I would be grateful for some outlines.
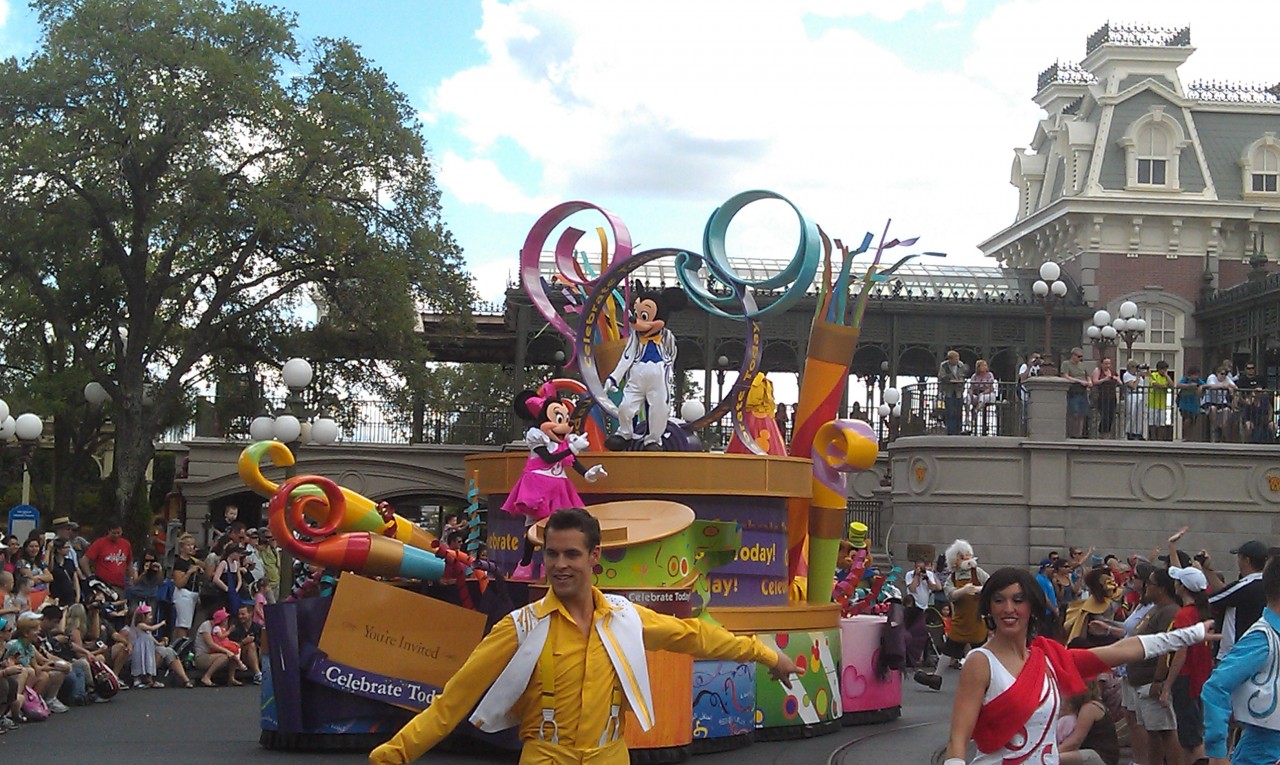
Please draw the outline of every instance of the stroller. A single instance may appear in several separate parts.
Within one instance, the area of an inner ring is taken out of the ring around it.
[[[925,644],[923,667],[934,667],[936,672],[938,663],[943,657],[942,651],[945,640],[945,623],[943,615],[939,608],[935,605],[931,605],[925,610],[924,627],[927,637]]]

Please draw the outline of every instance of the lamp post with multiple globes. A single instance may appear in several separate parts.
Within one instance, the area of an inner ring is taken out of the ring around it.
[[[16,439],[21,449],[22,471],[22,483],[21,504],[26,505],[30,504],[31,487],[30,470],[33,452],[43,431],[43,419],[34,413],[23,413],[16,417],[11,416],[9,407],[6,402],[0,399],[0,440],[8,441]]]
[[[1054,307],[1065,297],[1068,291],[1068,285],[1060,279],[1061,269],[1057,262],[1047,261],[1041,264],[1039,271],[1040,278],[1032,284],[1033,295],[1042,303],[1045,312],[1044,331],[1044,353],[1042,366],[1046,360],[1055,370],[1058,365],[1058,358],[1054,353],[1052,347],[1052,315]]]
[[[302,394],[313,380],[312,365],[303,358],[291,358],[282,367],[282,378],[289,391],[282,409],[274,415],[266,414],[254,418],[250,424],[250,437],[256,441],[275,439],[290,446],[295,452],[300,445],[307,443],[326,445],[334,443],[340,435],[337,422],[326,416],[319,416],[307,406]],[[286,468],[286,475],[292,477],[295,473],[295,467]]]
[[[1086,329],[1086,334],[1095,348],[1095,358],[1099,361],[1106,356],[1106,348],[1116,343],[1118,332],[1117,328],[1112,322],[1109,312],[1099,309],[1093,317],[1093,324]]]

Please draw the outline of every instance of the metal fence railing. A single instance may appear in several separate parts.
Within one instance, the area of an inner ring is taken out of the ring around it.
[[[1209,388],[1201,386],[1177,388],[1139,384],[1132,386],[1093,387],[1088,393],[1089,401],[1087,432],[1091,438],[1166,441],[1174,440],[1277,444],[1277,424],[1280,419],[1280,392],[1271,389]]]
[[[926,435],[1021,436],[1026,432],[1025,397],[1018,384],[1002,382],[967,382],[956,384],[942,384],[935,380],[903,387],[902,410],[893,427],[897,435]]]
[[[416,412],[383,400],[357,400],[343,403],[341,409],[326,413],[340,423],[339,443],[396,444],[420,443],[427,444],[502,444],[513,438],[514,414],[510,409],[487,409],[440,411],[422,409]],[[239,415],[219,420],[216,407],[209,401],[209,406],[198,411],[209,412],[208,416],[197,415],[197,421],[165,431],[160,438],[160,443],[178,443],[196,437],[213,437],[233,439],[249,439],[249,422],[257,415]],[[271,411],[279,411],[279,405],[268,402]]]

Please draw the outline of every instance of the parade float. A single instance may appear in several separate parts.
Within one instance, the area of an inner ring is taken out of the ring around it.
[[[878,437],[865,422],[836,420],[870,287],[913,256],[882,267],[885,251],[915,242],[866,238],[853,250],[831,239],[783,197],[755,190],[735,196],[711,214],[700,253],[664,248],[634,252],[628,228],[611,212],[583,201],[560,204],[536,221],[521,252],[522,284],[549,327],[572,342],[565,368],[578,376],[551,380],[517,397],[516,410],[530,421],[527,448],[466,458],[472,507],[470,550],[479,542],[479,506],[487,506],[487,563],[445,546],[404,518],[322,477],[298,476],[277,485],[262,475],[263,461],[289,467],[294,456],[277,442],[254,443],[241,456],[241,475],[250,487],[270,498],[270,524],[282,547],[297,558],[343,572],[331,597],[305,598],[268,607],[269,660],[263,694],[263,744],[279,748],[358,748],[385,738],[431,700],[497,618],[543,593],[531,554],[550,508],[533,506],[541,492],[580,502],[602,522],[603,549],[594,584],[666,614],[709,620],[788,654],[806,673],[788,690],[751,665],[651,654],[649,664],[661,713],[654,729],[627,726],[627,744],[641,759],[660,761],[772,739],[829,733],[843,723],[896,716],[901,700],[900,673],[888,671],[880,646],[887,617],[874,604],[887,594],[893,572],[863,580],[860,563],[844,589],[831,590],[846,524],[846,474],[873,467]],[[675,413],[670,384],[677,346],[664,318],[686,305],[741,324],[744,353],[731,391],[709,411],[692,401]],[[791,441],[783,450],[777,429],[760,429],[747,404],[760,371],[762,322],[791,308],[816,285],[817,299]],[[733,269],[724,241],[733,217],[751,202],[768,199],[788,204],[799,221],[800,240],[786,269],[757,282],[745,280]],[[574,247],[586,233],[565,223],[582,212],[603,216],[599,261],[590,264]],[[662,258],[674,259],[680,286],[654,291],[633,278],[639,268]],[[731,415],[737,454],[703,452],[699,432]],[[543,274],[542,252],[556,233],[554,277]],[[460,731],[497,746],[515,746],[514,737]],[[855,277],[853,260],[866,252],[871,262]],[[526,582],[504,582],[501,572],[518,572]],[[768,304],[757,304],[756,292],[768,292]]]

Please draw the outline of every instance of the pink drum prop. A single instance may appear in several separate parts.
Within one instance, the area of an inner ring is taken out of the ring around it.
[[[883,680],[877,677],[876,666],[879,656],[881,635],[887,620],[885,616],[869,615],[855,615],[841,619],[840,625],[841,645],[841,690],[844,725],[870,724],[895,719],[901,715],[902,679],[900,671],[889,670]]]

